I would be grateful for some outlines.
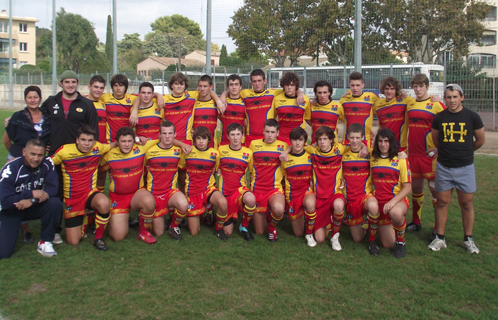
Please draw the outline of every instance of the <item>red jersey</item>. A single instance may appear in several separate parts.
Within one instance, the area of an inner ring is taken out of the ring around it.
[[[186,180],[185,191],[187,196],[192,196],[204,192],[208,186],[215,186],[216,182],[213,173],[213,168],[216,172],[219,164],[219,151],[213,148],[209,148],[203,152],[195,147],[193,147],[189,155],[183,155],[179,163],[179,168],[186,168]]]
[[[404,183],[411,183],[411,174],[408,160],[395,157],[391,160],[388,158],[371,159],[371,171],[374,187],[375,185],[375,196],[379,203],[386,203],[399,193],[402,188]]]
[[[202,126],[206,127],[211,133],[211,141],[209,147],[217,148],[216,137],[215,131],[217,127],[218,111],[214,102],[211,98],[209,101],[201,101],[197,100],[195,104],[194,108],[193,129]]]
[[[337,142],[337,123],[340,119],[344,124],[344,110],[342,106],[339,102],[332,101],[326,105],[322,105],[318,104],[315,106],[311,105],[311,116],[312,138],[312,142],[316,141],[315,140],[314,133],[320,126],[326,126],[330,128],[335,131],[336,140]]]
[[[342,170],[345,183],[344,191],[347,202],[353,202],[361,198],[365,195],[372,193],[372,181],[370,171],[370,155],[361,159],[356,151],[354,152],[349,148],[344,154],[342,158]]]
[[[282,162],[281,164],[285,174],[285,193],[287,202],[291,202],[294,197],[298,197],[313,189],[309,186],[313,179],[313,170],[311,156],[308,152],[304,151],[300,154],[296,155],[289,153],[287,162]]]
[[[219,147],[220,157],[220,162],[219,167],[221,174],[219,181],[219,189],[224,196],[229,196],[236,192],[241,186],[247,186],[246,179],[246,175],[247,169],[253,165],[253,152],[248,148],[242,146],[240,150],[232,150],[229,145],[224,145]]]
[[[406,114],[407,104],[415,99],[408,97],[404,99],[397,98],[388,102],[384,99],[378,99],[373,108],[373,112],[377,115],[379,124],[379,130],[382,128],[387,128],[394,132],[400,148],[407,149],[407,144],[408,126]]]
[[[305,120],[311,120],[311,105],[308,97],[304,95],[304,103],[300,105],[297,104],[296,97],[289,97],[283,92],[274,98],[272,106],[274,115],[276,115],[280,126],[279,133],[279,139],[289,144],[290,144],[290,133],[294,128],[299,127],[305,129],[306,125]]]
[[[129,127],[130,110],[137,95],[125,94],[122,99],[117,99],[110,93],[105,93],[100,96],[100,101],[102,101],[105,105],[107,120],[107,129],[106,133],[107,137],[107,142],[114,142],[117,130],[122,127]]]
[[[246,116],[248,124],[247,129],[247,135],[256,136],[263,136],[264,128],[264,122],[268,119],[276,118],[275,117],[272,110],[273,98],[284,91],[281,89],[267,89],[260,93],[256,93],[251,89],[245,89],[240,91],[240,95],[246,107]]]
[[[224,114],[220,116],[221,125],[220,128],[220,145],[230,144],[227,136],[226,128],[232,123],[238,123],[244,127],[245,113],[245,106],[241,98],[237,99],[231,99],[227,96],[227,107]],[[243,145],[245,139],[243,137]]]
[[[350,124],[354,123],[358,123],[364,126],[365,132],[365,137],[369,142],[371,139],[371,131],[373,123],[373,116],[372,107],[379,97],[375,94],[371,92],[364,92],[361,96],[355,97],[351,95],[347,95],[346,97],[341,99],[340,101],[344,109],[345,123],[345,131],[344,138],[343,142],[347,142],[347,132]]]
[[[158,139],[159,129],[161,123],[163,119],[163,110],[159,108],[156,102],[153,102],[150,107],[146,108],[139,108],[138,113],[138,123],[136,126],[136,135],[145,137],[152,140]]]
[[[251,141],[250,148],[253,152],[253,165],[250,169],[251,175],[251,188],[254,193],[267,193],[275,189],[282,188],[282,184],[283,172],[279,158],[281,153],[288,148],[288,145],[284,142],[277,140],[271,144],[266,143],[261,139]]]
[[[164,194],[171,190],[177,188],[177,173],[178,165],[182,153],[181,148],[173,146],[168,149],[162,149],[158,143],[147,150],[145,156],[145,164],[148,168],[147,179],[147,189],[155,196]]]
[[[446,109],[445,105],[439,102],[431,102],[429,97],[428,99],[421,101],[414,100],[408,103],[407,107],[408,127],[409,132],[408,139],[408,153],[412,156],[427,156],[426,151],[435,147],[432,138],[432,123],[434,115]]]
[[[106,134],[107,119],[105,105],[102,101],[93,101],[95,108],[97,112],[98,120],[99,140],[98,142],[103,143],[107,143]]]
[[[198,91],[187,91],[180,97],[175,97],[171,94],[163,96],[165,102],[164,113],[164,119],[174,123],[177,134],[176,139],[181,141],[192,140],[191,134],[193,121],[193,112],[196,101],[198,97]]]

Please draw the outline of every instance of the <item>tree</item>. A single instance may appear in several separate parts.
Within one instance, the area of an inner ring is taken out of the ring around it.
[[[159,31],[165,33],[172,33],[179,28],[184,29],[190,35],[198,39],[202,39],[203,35],[200,27],[198,23],[188,18],[178,14],[175,14],[171,16],[165,16],[158,18],[150,24],[153,31]]]
[[[219,62],[220,66],[226,66],[228,61],[228,55],[227,50],[225,45],[222,45],[221,51],[220,54],[220,58]]]
[[[112,16],[108,15],[107,20],[106,38],[105,49],[105,53],[108,60],[111,64],[113,57],[113,37],[112,24],[111,17]]]
[[[138,32],[133,34],[125,34],[122,40],[118,42],[118,62],[120,69],[132,70],[135,71],[138,63],[144,60],[148,55],[143,52],[143,42],[140,40]]]
[[[157,55],[163,57],[174,57],[174,51],[169,41],[169,37],[166,34],[156,33],[143,45],[143,52],[148,55]]]

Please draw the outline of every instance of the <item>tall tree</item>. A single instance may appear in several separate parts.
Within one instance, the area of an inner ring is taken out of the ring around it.
[[[106,38],[105,49],[105,53],[109,62],[112,62],[113,56],[113,37],[112,24],[111,17],[109,14],[107,18]]]
[[[169,16],[165,16],[157,18],[154,22],[151,23],[151,27],[153,31],[158,31],[166,33],[171,33],[177,29],[181,28],[187,31],[188,35],[190,35],[197,38],[202,39],[203,35],[200,27],[198,23],[188,18],[178,14],[176,14]]]
[[[143,52],[148,55],[157,55],[161,57],[173,57],[175,51],[173,47],[171,46],[169,37],[165,34],[155,33],[152,38],[147,41],[143,46]]]
[[[97,51],[98,39],[91,23],[80,15],[66,12],[62,7],[56,17],[56,29],[58,60],[58,64],[64,69],[70,69],[76,72],[80,72],[85,59],[90,60],[97,56]]]
[[[222,45],[221,51],[220,54],[220,58],[219,62],[220,66],[226,66],[227,64],[228,57],[228,53],[225,45]]]
[[[118,50],[118,63],[121,69],[132,70],[136,70],[136,65],[148,56],[143,51],[143,44],[138,33],[134,33],[132,34],[125,34],[122,40],[117,44]]]

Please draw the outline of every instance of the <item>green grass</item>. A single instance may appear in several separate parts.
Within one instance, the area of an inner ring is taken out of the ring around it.
[[[496,158],[479,155],[476,159],[478,191],[475,195],[476,218],[474,237],[481,251],[480,255],[469,255],[462,247],[463,234],[459,208],[455,199],[451,204],[446,236],[449,249],[431,253],[426,246],[434,219],[427,195],[422,218],[424,227],[420,232],[406,234],[407,256],[397,261],[387,249],[381,249],[381,256],[373,257],[368,254],[366,243],[354,244],[347,226],[341,230],[342,252],[333,252],[328,243],[309,249],[303,239],[294,237],[288,220],[279,225],[279,241],[272,245],[262,236],[256,236],[255,241],[247,244],[237,232],[225,243],[214,237],[214,229],[203,227],[198,236],[192,237],[183,228],[184,240],[177,243],[166,235],[160,237],[155,245],[147,245],[136,240],[137,230],[133,229],[124,241],[117,244],[108,239],[109,251],[101,252],[92,247],[91,237],[73,248],[66,243],[56,246],[58,257],[46,258],[36,253],[36,244],[23,244],[20,237],[13,257],[0,261],[0,315],[9,319],[219,319],[329,319],[333,318],[364,319],[418,318],[458,319],[495,319],[498,311],[498,288],[496,268],[498,264],[496,198],[498,183]],[[39,221],[30,223],[35,239],[39,239]],[[5,159],[6,151],[1,147],[0,158]],[[9,113],[0,110],[0,120]]]

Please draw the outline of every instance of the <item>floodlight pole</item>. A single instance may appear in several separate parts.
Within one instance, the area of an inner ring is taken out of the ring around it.
[[[206,73],[207,75],[211,75],[211,0],[207,0],[207,15],[206,36]]]
[[[361,72],[362,62],[362,25],[361,21],[362,17],[362,0],[355,0],[355,14],[354,45],[354,59],[355,71]]]
[[[57,90],[57,71],[56,44],[56,0],[52,0],[52,16],[53,14],[52,21],[52,95],[55,95]]]
[[[9,0],[9,109],[13,109],[13,81],[12,52],[12,4],[12,0]]]
[[[118,73],[117,56],[117,17],[116,0],[113,0],[113,73],[114,75]]]

